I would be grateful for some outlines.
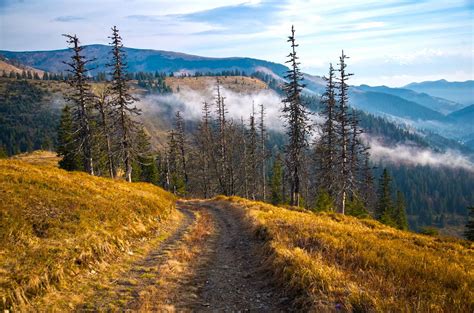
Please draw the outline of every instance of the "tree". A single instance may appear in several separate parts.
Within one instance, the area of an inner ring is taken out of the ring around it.
[[[336,125],[337,127],[336,112],[335,86],[334,69],[331,63],[330,65],[328,77],[324,77],[326,84],[326,88],[322,98],[322,102],[323,108],[321,112],[325,119],[325,121],[321,128],[321,135],[318,142],[315,145],[315,160],[316,165],[319,189],[324,190],[331,196],[334,197],[335,187],[338,175],[336,166],[337,154],[337,140]]]
[[[334,209],[334,204],[330,194],[324,189],[320,189],[317,194],[317,195],[315,203],[314,210],[318,212],[326,212],[333,211]]]
[[[277,155],[273,163],[272,172],[270,183],[271,189],[271,203],[275,205],[279,204],[283,202],[282,185],[282,178],[283,174],[282,167],[282,163],[281,156]]]
[[[346,68],[347,66],[345,60],[348,58],[343,51],[339,59],[339,77],[337,78],[339,91],[338,98],[337,118],[338,122],[337,130],[340,150],[338,158],[339,178],[338,176],[339,185],[337,194],[339,198],[340,212],[344,215],[347,198],[352,184],[351,178],[353,174],[350,172],[349,145],[351,128],[348,110],[348,91],[349,87],[347,81],[352,74],[346,72]]]
[[[114,160],[112,146],[113,132],[110,121],[112,113],[111,101],[109,94],[109,89],[104,85],[97,85],[96,88],[96,108],[99,113],[99,122],[101,126],[101,135],[105,138],[107,161],[107,167],[111,178],[114,178],[116,174],[116,168]]]
[[[227,144],[228,140],[228,136],[227,132],[228,128],[228,123],[226,117],[227,113],[227,109],[224,100],[226,99],[221,95],[220,88],[220,83],[218,78],[216,78],[216,104],[217,108],[216,112],[217,114],[217,135],[218,149],[217,153],[218,159],[215,163],[216,169],[218,176],[219,183],[221,191],[224,195],[229,195],[230,191],[229,189],[230,185],[228,157],[228,146]]]
[[[88,71],[86,65],[92,60],[87,60],[81,53],[84,47],[80,46],[79,40],[76,35],[71,35],[65,34],[68,43],[73,52],[70,62],[63,62],[69,67],[67,71],[73,76],[68,82],[71,89],[69,93],[65,97],[67,101],[73,104],[72,109],[73,132],[74,138],[77,142],[77,146],[81,151],[85,171],[94,176],[94,164],[92,152],[92,142],[91,117],[91,111],[94,99],[87,78]]]
[[[394,209],[392,199],[391,178],[386,168],[384,170],[381,177],[379,182],[378,203],[376,211],[376,219],[380,220],[385,224],[396,227],[397,225],[393,218],[394,214]]]
[[[62,111],[60,123],[58,129],[58,139],[57,154],[62,158],[59,162],[59,167],[69,171],[77,170],[81,169],[79,158],[79,151],[76,146],[77,145],[74,139],[73,132],[73,125],[71,109],[66,103]]]
[[[288,138],[288,143],[286,149],[286,161],[288,170],[288,174],[290,182],[290,205],[300,206],[300,174],[303,150],[307,147],[307,137],[309,132],[308,117],[309,113],[301,98],[301,92],[304,86],[301,82],[303,80],[303,76],[299,68],[298,58],[296,54],[296,47],[299,47],[295,42],[295,31],[292,25],[291,33],[287,41],[291,43],[291,51],[288,56],[289,60],[285,63],[290,63],[290,68],[285,75],[286,81],[283,87],[286,96],[284,100],[284,106],[282,110],[283,116],[286,120],[286,126]]]
[[[464,233],[464,235],[467,240],[474,241],[474,206],[472,206],[468,208],[469,212],[468,222],[466,225],[466,229]]]
[[[398,228],[402,230],[408,230],[408,223],[406,213],[406,207],[404,198],[403,194],[399,191],[397,191],[396,197],[395,214],[394,219],[396,223]]]
[[[200,186],[202,186],[202,194],[204,198],[210,197],[211,193],[211,164],[213,160],[214,156],[213,151],[213,142],[212,138],[213,136],[211,126],[211,114],[208,102],[203,102],[202,113],[202,117],[198,127],[198,130],[196,138],[196,142],[198,153],[198,169],[200,169],[200,176],[202,180]]]
[[[142,113],[137,107],[132,105],[137,99],[130,94],[127,82],[125,55],[123,47],[122,39],[116,26],[112,27],[112,36],[108,37],[111,39],[112,53],[111,63],[109,65],[112,69],[111,75],[112,79],[110,88],[112,101],[112,105],[114,109],[114,119],[113,124],[121,140],[120,147],[120,155],[125,166],[125,179],[131,183],[132,165],[134,156],[133,135],[137,130],[137,124],[131,117]]]
[[[247,136],[246,141],[247,145],[246,150],[246,162],[245,166],[247,166],[246,172],[254,178],[249,180],[248,185],[250,198],[254,200],[256,199],[257,185],[258,181],[255,177],[255,175],[258,171],[258,161],[257,163],[258,154],[257,131],[255,123],[255,113],[253,109],[249,119],[249,128],[247,132]]]
[[[175,118],[175,138],[178,149],[179,150],[181,166],[183,173],[185,188],[188,184],[188,179],[189,181],[186,163],[186,157],[187,159],[186,150],[186,141],[184,127],[184,121],[179,111],[177,111]]]
[[[267,173],[266,174],[267,168],[266,170],[267,157],[265,145],[266,145],[266,137],[265,114],[265,108],[263,104],[260,104],[260,115],[258,129],[259,127],[260,137],[260,155],[261,171],[262,179],[261,183],[262,187],[262,200],[266,202],[266,192],[267,194],[266,187],[267,181],[266,177]]]

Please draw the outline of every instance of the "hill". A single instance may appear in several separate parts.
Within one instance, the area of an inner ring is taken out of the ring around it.
[[[360,312],[391,312],[398,311],[415,312],[471,312],[474,308],[473,292],[474,282],[474,245],[466,241],[420,235],[391,228],[370,219],[362,219],[331,213],[314,213],[307,211],[295,211],[234,197],[218,197],[218,200],[230,201],[244,209],[247,220],[253,227],[255,233],[265,242],[266,266],[287,290],[295,295],[295,302],[303,312],[330,312],[337,311]]]
[[[418,83],[412,83],[404,86],[404,88],[413,90],[413,91],[426,93],[432,96],[438,97],[446,99],[466,105],[471,105],[474,98],[474,81],[472,80],[467,81],[463,82],[449,82],[443,79],[436,81],[429,81]]]
[[[459,122],[470,124],[474,123],[474,104],[473,104],[457,111],[451,113],[449,116]]]
[[[444,115],[438,112],[412,101],[406,100],[397,96],[380,92],[368,91],[360,91],[354,88],[351,93],[351,104],[357,108],[376,115],[391,115],[396,117],[414,120],[433,120],[442,121],[446,118]]]
[[[409,101],[414,102],[441,113],[446,115],[452,112],[460,109],[464,107],[464,105],[451,101],[441,98],[431,96],[425,93],[419,93],[412,90],[401,88],[392,88],[385,86],[375,86],[373,87],[365,85],[360,85],[362,86],[355,87],[359,90],[378,92],[388,94],[394,95]]]
[[[129,183],[91,176],[78,172],[68,172],[54,167],[54,153],[37,153],[32,156],[23,156],[15,160],[0,160],[0,192],[2,199],[0,206],[0,293],[0,307],[3,311],[13,307],[20,310],[36,297],[61,286],[66,286],[73,280],[77,280],[100,264],[103,267],[122,255],[127,254],[136,241],[145,239],[153,235],[165,225],[170,218],[177,216],[174,210],[175,200],[172,195],[153,185],[142,183]],[[49,160],[38,165],[38,157]]]
[[[128,72],[154,72],[156,71],[169,73],[171,72],[182,73],[234,71],[243,71],[250,74],[261,68],[281,76],[288,69],[284,65],[262,60],[241,57],[219,58],[204,57],[175,52],[168,51],[144,49],[123,48],[127,56]],[[71,53],[67,48],[62,50],[17,52],[13,51],[0,51],[0,55],[19,62],[26,65],[50,72],[64,72],[67,66],[61,62],[68,60]],[[83,51],[86,57],[91,59],[95,58],[97,61],[91,63],[92,73],[102,72],[107,71],[105,66],[109,57],[110,47],[106,45],[86,45]]]
[[[17,62],[13,62],[10,60],[0,55],[0,73],[4,73],[8,75],[12,72],[16,73],[21,74],[25,71],[29,71],[33,74],[35,73],[39,75],[39,77],[42,77],[44,73],[45,72],[28,66],[25,66]]]

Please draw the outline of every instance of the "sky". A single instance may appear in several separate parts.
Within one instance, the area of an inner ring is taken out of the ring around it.
[[[256,0],[225,0],[215,1],[181,0],[177,1],[161,0],[81,0],[0,0],[0,50],[49,50],[66,48],[63,33],[77,34],[83,44],[107,44],[111,26],[117,25],[127,47],[174,51],[213,57],[227,57],[236,56],[257,58],[284,64],[290,48],[286,41],[291,25],[295,26],[302,71],[316,75],[325,75],[330,62],[336,65],[342,49],[349,56],[348,69],[353,73],[352,84],[402,86],[411,82],[444,79],[451,81],[462,81],[474,79],[474,0],[378,0],[349,0],[345,1],[325,0],[292,0],[288,1]]]

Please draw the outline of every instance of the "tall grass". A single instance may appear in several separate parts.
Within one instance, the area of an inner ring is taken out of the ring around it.
[[[84,271],[94,271],[95,264],[109,261],[121,253],[127,252],[132,241],[151,235],[174,210],[175,200],[172,195],[153,185],[142,183],[128,183],[90,176],[84,173],[64,171],[54,167],[47,162],[43,165],[35,165],[16,160],[0,160],[0,309],[19,308],[27,304],[33,298],[44,293],[51,288],[58,288],[76,275]]]
[[[261,203],[231,197],[222,199],[229,200],[246,208],[247,215],[255,230],[266,241],[268,264],[282,284],[295,294],[296,302],[304,309],[310,311],[399,312],[474,312],[474,244],[461,240],[426,236],[398,230],[383,225],[373,220],[356,218],[334,214],[316,214],[308,212],[298,212]]]

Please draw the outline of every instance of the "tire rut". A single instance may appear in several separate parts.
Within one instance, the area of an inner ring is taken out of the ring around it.
[[[196,307],[194,302],[188,305],[182,304],[180,308],[203,312],[227,311],[241,311],[275,312],[288,311],[287,299],[274,284],[269,274],[263,270],[261,252],[262,244],[253,234],[243,220],[243,213],[241,209],[214,201],[197,202],[193,204],[203,210],[207,210],[212,214],[216,227],[215,238],[209,241],[211,254],[208,262],[196,270],[195,279],[190,283],[199,287],[198,296],[201,307]],[[193,201],[187,204],[192,205]]]

